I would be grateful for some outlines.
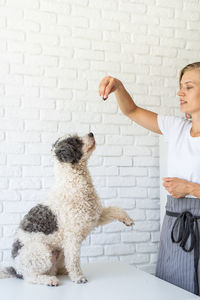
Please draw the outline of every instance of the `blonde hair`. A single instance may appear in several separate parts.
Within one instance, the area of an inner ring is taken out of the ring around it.
[[[181,80],[185,72],[190,71],[195,69],[199,69],[200,71],[200,62],[194,62],[196,63],[192,63],[187,65],[180,71],[179,78],[179,85],[180,87]]]

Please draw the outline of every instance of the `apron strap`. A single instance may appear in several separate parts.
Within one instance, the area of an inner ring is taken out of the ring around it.
[[[198,269],[200,245],[199,247],[200,240],[199,235],[198,221],[196,220],[200,219],[200,216],[194,216],[191,212],[187,211],[185,211],[181,213],[166,211],[166,215],[174,217],[176,217],[176,219],[172,228],[171,235],[171,239],[173,243],[179,243],[179,246],[186,252],[191,252],[194,248],[194,293],[198,295],[199,295]],[[185,246],[188,244],[189,237],[190,238],[190,242],[189,246]],[[175,232],[177,231],[176,238],[175,236]]]

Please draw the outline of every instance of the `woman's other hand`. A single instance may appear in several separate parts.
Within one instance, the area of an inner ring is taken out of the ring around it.
[[[167,178],[162,178],[163,180],[163,185],[165,188],[169,193],[172,197],[177,198],[185,197],[188,193],[189,195],[190,187],[190,182],[186,180],[174,177],[165,177]]]

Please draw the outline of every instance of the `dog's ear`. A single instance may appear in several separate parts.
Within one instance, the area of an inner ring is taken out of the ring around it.
[[[75,145],[66,144],[58,148],[55,152],[56,155],[59,161],[62,162],[70,163],[74,164],[78,162],[82,156],[81,150],[73,146]]]
[[[70,145],[68,145],[64,147],[61,147],[55,151],[57,157],[60,162],[70,162],[70,164],[73,160],[74,162],[74,150],[72,146]]]

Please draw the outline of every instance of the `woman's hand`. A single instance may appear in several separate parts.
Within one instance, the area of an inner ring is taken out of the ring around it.
[[[121,86],[123,86],[120,80],[117,79],[110,76],[105,76],[101,81],[99,87],[99,95],[105,100],[107,99],[110,93],[114,92]]]
[[[186,195],[190,193],[190,182],[186,180],[174,177],[165,177],[167,178],[162,178],[163,180],[163,185],[167,191],[171,194],[172,197],[177,198],[185,197]]]

